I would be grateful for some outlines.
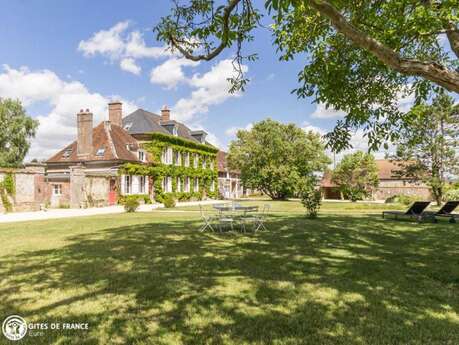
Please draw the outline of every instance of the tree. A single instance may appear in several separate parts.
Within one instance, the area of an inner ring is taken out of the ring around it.
[[[230,167],[241,170],[241,179],[246,187],[259,190],[274,199],[285,199],[299,192],[298,187],[306,182],[313,183],[315,172],[323,171],[330,162],[324,151],[324,146],[319,134],[305,131],[293,124],[284,124],[268,119],[255,124],[251,130],[238,130],[237,139],[231,142],[228,157]]]
[[[35,136],[36,129],[38,125],[38,122],[27,115],[20,101],[9,99],[0,99],[0,166],[5,167],[15,167],[21,164],[30,147],[29,140]]]
[[[371,195],[372,189],[378,186],[378,170],[373,155],[360,151],[358,151],[352,154],[345,155],[338,165],[337,165],[332,174],[332,181],[338,185],[343,195],[352,201],[356,201],[362,199]]]
[[[456,151],[459,143],[459,106],[454,104],[454,100],[443,91],[435,97],[430,105],[425,103],[414,106],[407,115],[407,126],[402,130],[395,155],[391,158],[398,162],[401,168],[399,174],[405,177],[424,180],[431,188],[434,199],[440,205],[448,182],[448,178],[459,173],[459,158]]]
[[[347,113],[346,119],[338,122],[333,132],[327,135],[329,145],[338,151],[349,146],[350,130],[360,127],[366,129],[372,149],[397,138],[398,132],[390,129],[401,127],[405,118],[398,108],[397,99],[408,94],[415,94],[418,102],[425,100],[437,85],[453,92],[459,93],[459,73],[458,67],[459,46],[458,14],[459,0],[395,0],[379,1],[317,0],[264,0],[265,7],[273,22],[271,27],[281,60],[289,60],[298,55],[307,63],[299,74],[299,86],[295,91],[298,97],[313,96],[316,101]],[[253,0],[227,0],[224,5],[217,5],[214,0],[189,0],[184,3],[177,0],[171,15],[164,17],[155,28],[157,38],[189,59],[210,61],[232,46],[236,46],[235,63],[237,75],[231,79],[233,85],[232,91],[243,89],[247,82],[241,65],[243,61],[256,59],[256,54],[243,55],[243,44],[254,39],[253,30],[264,26],[261,22],[262,11],[256,8]],[[445,48],[440,42],[439,35],[443,35],[449,47]]]

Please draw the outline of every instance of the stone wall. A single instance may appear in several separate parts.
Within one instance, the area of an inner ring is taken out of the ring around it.
[[[31,166],[19,169],[0,169],[0,181],[3,181],[6,175],[10,173],[13,175],[15,187],[15,192],[14,196],[9,196],[9,199],[13,207],[13,211],[17,212],[20,211],[32,211],[39,210],[46,199],[47,187],[44,178],[45,170],[43,166],[37,165],[35,166]],[[0,212],[4,213],[5,209],[0,198]]]

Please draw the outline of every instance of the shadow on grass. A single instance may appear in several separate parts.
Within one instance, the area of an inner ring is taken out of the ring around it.
[[[300,216],[285,216],[275,215],[268,222],[269,231],[254,234],[216,233],[197,233],[199,223],[192,221],[172,221],[120,227],[67,238],[67,245],[57,249],[23,253],[0,261],[2,280],[0,315],[18,314],[36,322],[90,322],[91,332],[46,332],[45,336],[25,339],[24,344],[72,343],[79,344],[116,343],[176,344],[455,344],[459,343],[459,261],[459,227],[447,224],[415,224],[384,221],[376,217],[327,216],[313,221]]]

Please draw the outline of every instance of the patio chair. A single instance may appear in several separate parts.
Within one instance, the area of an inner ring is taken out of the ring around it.
[[[200,232],[204,232],[206,229],[210,229],[210,230],[215,232],[215,231],[212,225],[212,221],[213,223],[217,218],[218,217],[214,216],[206,214],[206,213],[203,208],[202,205],[199,205],[200,213],[203,223],[199,230]]]
[[[252,216],[246,217],[243,220],[243,228],[245,232],[245,223],[254,223],[254,232],[256,232],[261,229],[268,231],[267,230],[265,223],[267,218],[267,214],[271,208],[270,204],[265,204],[262,209],[261,213]]]
[[[430,202],[431,201],[419,201],[415,202],[409,207],[407,211],[403,212],[404,211],[383,211],[382,213],[382,217],[385,218],[385,215],[393,215],[395,220],[399,218],[399,217],[406,218],[406,217],[410,218],[414,218],[419,222],[426,218],[429,218],[428,214],[427,214],[423,211],[429,206]]]
[[[459,214],[455,214],[451,213],[459,206],[459,201],[447,201],[437,212],[427,211],[423,213],[430,215],[434,220],[435,221],[437,221],[436,217],[442,217],[449,218],[449,222],[452,223],[456,223],[456,218],[459,218]]]

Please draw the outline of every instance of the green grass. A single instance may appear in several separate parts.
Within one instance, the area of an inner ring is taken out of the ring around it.
[[[381,209],[399,207],[392,205],[325,203],[317,220],[306,219],[300,202],[286,202],[272,202],[272,213],[268,223],[269,231],[255,234],[226,233],[222,234],[198,233],[199,215],[195,208],[187,208],[138,213],[0,225],[0,323],[6,315],[19,314],[29,322],[89,322],[90,331],[44,331],[43,335],[23,338],[21,344],[318,344],[459,344],[459,224],[398,222],[380,219]],[[9,344],[0,334],[0,343]]]

